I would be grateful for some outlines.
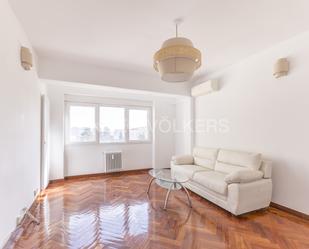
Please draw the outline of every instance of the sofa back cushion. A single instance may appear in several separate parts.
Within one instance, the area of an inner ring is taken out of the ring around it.
[[[221,149],[218,154],[217,160],[215,166],[215,170],[220,172],[227,173],[232,173],[237,171],[246,169],[259,170],[261,165],[261,154],[257,153],[242,152],[238,151],[226,150]]]
[[[208,148],[195,147],[193,151],[194,163],[196,165],[211,169],[215,169],[214,168],[218,153],[218,149]]]

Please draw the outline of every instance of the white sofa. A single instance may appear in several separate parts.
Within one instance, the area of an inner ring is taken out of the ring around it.
[[[235,215],[237,215],[264,208],[269,206],[271,199],[272,191],[271,168],[271,161],[263,160],[261,154],[236,151],[221,149],[199,148],[194,148],[193,155],[173,156],[171,163],[171,172],[175,178],[184,176],[190,179],[185,185],[187,188],[201,196],[223,208]]]

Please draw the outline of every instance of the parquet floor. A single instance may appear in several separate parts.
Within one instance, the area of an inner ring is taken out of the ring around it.
[[[64,183],[51,184],[46,191],[46,196],[42,197],[32,212],[42,221],[38,227],[32,224],[25,224],[25,228],[17,232],[19,239],[15,242],[11,241],[7,248],[51,248],[60,249],[64,248],[127,249],[144,249],[148,248],[157,249],[166,249],[229,248],[242,249],[291,248],[296,249],[309,248],[309,222],[273,208],[245,215],[237,218],[216,206],[192,193],[191,194],[193,205],[192,211],[187,205],[186,195],[181,191],[172,192],[167,212],[162,209],[165,195],[165,190],[153,183],[149,200],[145,192],[150,178],[146,172],[131,174],[119,174],[114,176],[89,178],[84,180],[69,180]]]

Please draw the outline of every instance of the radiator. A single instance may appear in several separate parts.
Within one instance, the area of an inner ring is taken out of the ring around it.
[[[105,172],[113,172],[120,171],[122,168],[122,153],[118,151],[119,152],[104,152],[104,158]]]

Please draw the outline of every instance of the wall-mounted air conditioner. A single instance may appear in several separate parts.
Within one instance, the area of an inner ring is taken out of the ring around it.
[[[205,82],[193,87],[191,90],[191,94],[193,97],[197,97],[200,96],[205,95],[214,91],[218,91],[219,89],[219,85],[217,80],[210,80],[206,82]]]

